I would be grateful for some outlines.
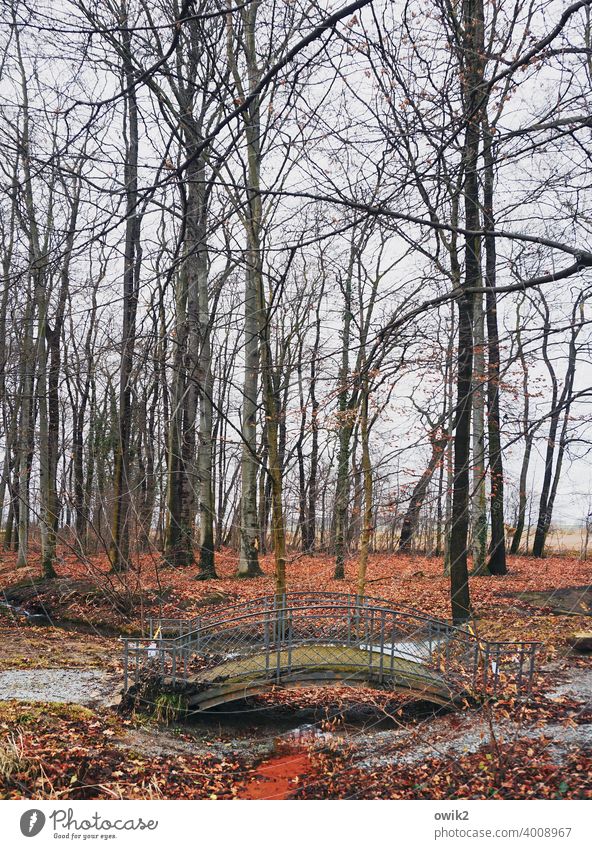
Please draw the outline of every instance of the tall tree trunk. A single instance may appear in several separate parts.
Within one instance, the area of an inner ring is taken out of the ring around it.
[[[311,447],[308,486],[308,503],[305,528],[306,543],[305,541],[305,551],[314,552],[316,545],[317,524],[316,520],[317,500],[318,494],[317,490],[319,453],[319,434],[318,419],[319,403],[316,396],[317,362],[320,338],[320,330],[321,326],[319,308],[317,307],[316,319],[315,340],[311,354],[310,375],[311,428]]]
[[[471,614],[468,574],[467,552],[469,517],[470,446],[471,400],[473,356],[473,295],[464,290],[458,297],[459,329],[456,422],[454,444],[454,485],[450,542],[450,569],[452,618],[456,624],[470,619]],[[465,223],[468,232],[465,238],[465,289],[481,288],[480,237],[471,234],[480,230],[480,211],[478,165],[482,101],[483,64],[483,11],[482,0],[463,0],[463,65],[462,74],[463,108],[466,124],[464,147],[463,151]]]
[[[207,223],[206,168],[202,158],[198,157],[188,170],[185,260],[188,278],[187,318],[188,322],[188,372],[187,402],[184,441],[185,474],[189,475],[188,496],[191,500],[187,507],[191,525],[197,509],[199,520],[199,579],[216,578],[214,554],[214,509],[212,481],[213,380],[211,346],[211,323],[208,286],[209,270],[207,243]],[[184,121],[188,124],[187,133],[192,141],[187,146],[189,156],[201,140],[201,128],[186,115]],[[194,461],[197,429],[197,464]],[[199,405],[199,422],[195,421]]]
[[[33,299],[29,288],[23,323],[23,331],[20,355],[20,372],[19,383],[20,409],[18,429],[17,457],[15,467],[15,493],[18,543],[17,568],[27,566],[28,558],[29,509],[30,456],[34,416],[33,392],[34,388],[33,374],[34,366],[33,325]]]
[[[543,557],[546,538],[551,519],[548,509],[549,496],[552,479],[557,430],[559,424],[560,412],[558,383],[554,367],[549,357],[548,349],[551,326],[548,305],[544,301],[544,317],[542,355],[550,375],[552,384],[551,413],[547,442],[543,480],[540,498],[538,516],[533,545],[532,555],[539,558]]]
[[[303,389],[302,374],[302,344],[300,344],[298,358],[297,372],[300,412],[300,421],[299,434],[296,443],[296,448],[298,472],[298,522],[297,531],[300,535],[301,552],[306,553],[309,549],[307,531],[307,502],[306,479],[304,456],[304,446],[307,418],[307,412]]]
[[[432,449],[430,459],[426,468],[414,487],[408,507],[403,519],[398,545],[400,551],[406,552],[410,550],[412,540],[417,528],[420,512],[431,480],[436,469],[441,465],[444,452],[448,442],[448,433],[439,433],[433,431],[430,435]]]
[[[187,301],[187,270],[183,265],[176,282],[175,317],[175,343],[173,359],[173,384],[171,392],[171,402],[170,419],[168,432],[169,438],[167,457],[167,489],[166,496],[167,508],[163,559],[166,565],[181,567],[192,565],[194,561],[192,538],[192,523],[188,508],[191,499],[188,490],[188,478],[186,470],[185,424],[186,395]]]
[[[450,438],[445,453],[446,484],[445,491],[445,529],[444,552],[444,574],[450,577],[450,545],[452,522],[452,507],[454,484],[454,443]],[[449,431],[454,427],[455,408],[454,403],[454,368],[453,370],[455,339],[456,335],[455,326],[455,307],[453,303],[451,313],[451,322],[449,342],[447,354],[447,363],[445,387],[447,408],[449,416]],[[457,282],[460,286],[460,270]]]
[[[213,480],[213,402],[214,380],[212,367],[210,318],[208,300],[207,273],[202,275],[200,289],[200,337],[201,341],[199,366],[200,382],[200,405],[198,463],[199,495],[199,563],[200,577],[216,578],[215,562],[214,527],[215,510]]]
[[[352,244],[349,263],[342,289],[344,301],[341,360],[339,379],[338,422],[338,442],[337,475],[335,497],[335,560],[334,579],[344,579],[347,539],[349,492],[350,443],[353,428],[352,411],[348,403],[349,357],[349,350],[351,338],[352,304],[352,280],[354,260],[354,249]]]
[[[557,403],[557,391],[554,391],[555,402],[548,436],[544,478],[539,507],[539,512],[532,553],[536,557],[543,558],[547,536],[551,525],[555,498],[559,482],[567,440],[567,432],[569,423],[577,356],[576,340],[584,323],[583,304],[580,295],[572,312],[571,333],[568,358],[563,387]],[[556,445],[557,433],[561,414],[563,414],[562,427],[558,445]],[[556,447],[558,452],[553,472],[554,456]],[[576,312],[580,309],[580,321],[577,323]],[[548,368],[551,361],[546,357]]]
[[[369,443],[368,404],[368,387],[366,378],[362,399],[360,415],[360,431],[362,450],[363,500],[363,518],[359,552],[357,584],[357,592],[358,598],[363,598],[365,594],[367,568],[370,545],[373,531],[373,479]]]
[[[244,367],[242,428],[240,549],[238,571],[239,577],[252,577],[262,574],[258,559],[257,478],[259,467],[257,452],[257,404],[260,357],[259,345],[262,320],[267,320],[259,313],[262,306],[262,274],[260,244],[262,217],[262,205],[260,192],[261,138],[260,100],[257,96],[251,103],[245,116],[245,128],[248,164],[248,180],[246,220],[247,260],[245,279],[244,324]],[[255,34],[259,2],[254,2],[243,12],[244,30],[244,45],[249,91],[254,91],[260,77],[257,61]],[[277,470],[277,457],[271,458],[278,446],[271,446],[270,425],[268,421],[269,462],[270,474]],[[235,80],[242,92],[235,61],[233,65]],[[274,406],[266,386],[263,396]],[[229,58],[232,62],[233,44],[229,44]]]
[[[488,403],[488,432],[491,490],[490,500],[491,518],[491,538],[489,551],[488,570],[493,575],[502,575],[507,573],[504,515],[504,482],[503,459],[501,441],[500,408],[500,350],[497,313],[496,288],[497,276],[496,251],[496,239],[491,233],[495,228],[494,205],[494,164],[492,148],[493,135],[486,119],[483,123],[484,137],[484,197],[483,208],[484,228],[488,232],[485,238],[485,251],[486,255],[485,272],[488,351],[487,399]]]
[[[136,318],[141,255],[140,240],[141,217],[138,208],[138,155],[139,151],[138,116],[130,29],[125,29],[123,39],[123,68],[126,90],[126,123],[124,129],[126,148],[124,175],[126,198],[126,223],[123,277],[123,319],[117,421],[117,437],[114,468],[113,512],[109,556],[113,572],[129,569],[130,527],[130,431],[132,399],[132,375],[136,330]],[[128,8],[124,5],[122,9],[124,20],[127,21]]]
[[[523,376],[522,381],[523,412],[522,417],[522,423],[525,445],[519,478],[519,496],[517,521],[510,549],[510,554],[517,554],[519,549],[525,525],[528,497],[527,488],[528,476],[532,447],[535,433],[534,428],[530,427],[529,370],[522,342],[520,323],[520,313],[518,308],[516,328],[517,344],[517,358],[521,364]]]
[[[485,352],[483,295],[473,295],[473,375],[472,398],[473,428],[472,435],[473,457],[472,528],[473,574],[483,574],[487,572],[486,560],[488,531],[485,452]]]

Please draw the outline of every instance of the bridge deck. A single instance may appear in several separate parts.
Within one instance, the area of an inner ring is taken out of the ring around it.
[[[246,657],[231,659],[189,677],[187,684],[196,688],[189,701],[193,706],[203,709],[268,689],[274,685],[293,686],[303,683],[344,682],[358,685],[382,683],[392,689],[412,691],[416,696],[442,704],[448,704],[457,701],[461,693],[452,691],[449,681],[420,663],[368,648],[317,644],[313,646],[298,646],[272,653],[263,652]]]

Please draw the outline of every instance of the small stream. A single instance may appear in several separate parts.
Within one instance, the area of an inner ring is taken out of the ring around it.
[[[311,756],[317,746],[339,745],[346,737],[345,730],[328,731],[316,724],[307,723],[296,727],[274,738],[273,751],[253,768],[244,782],[238,787],[237,799],[264,800],[276,800],[289,799],[294,792],[311,773],[313,769]]]
[[[0,601],[0,609],[8,610],[15,618],[23,620],[25,624],[44,626],[54,626],[53,622],[47,613],[43,613],[31,612],[20,606],[6,601]]]
[[[74,620],[52,618],[47,609],[42,612],[37,610],[31,611],[17,604],[2,600],[0,604],[0,610],[6,610],[23,624],[40,627],[50,627],[57,628],[74,633],[91,634],[108,637],[121,637],[121,630],[113,626],[102,624],[87,623]]]

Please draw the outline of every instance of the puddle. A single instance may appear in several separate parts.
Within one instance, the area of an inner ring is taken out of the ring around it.
[[[307,753],[294,753],[290,754],[279,755],[260,764],[253,772],[250,779],[239,789],[236,798],[254,800],[288,800],[300,783],[311,772],[311,762]]]
[[[237,799],[282,800],[289,799],[302,781],[311,773],[312,767],[310,755],[316,745],[326,745],[338,738],[338,734],[324,730],[316,725],[305,724],[285,732],[274,739],[274,753],[256,766],[245,783],[238,789]]]
[[[327,743],[335,740],[343,736],[344,732],[327,731],[312,724],[306,724],[286,732],[276,738],[276,748],[288,747],[292,746],[295,747],[311,745],[318,743]]]

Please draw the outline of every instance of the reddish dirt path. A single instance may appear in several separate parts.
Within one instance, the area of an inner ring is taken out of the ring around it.
[[[289,799],[303,777],[310,773],[311,767],[309,756],[305,753],[294,753],[276,756],[259,765],[249,781],[239,789],[236,798],[240,799],[263,800],[274,800]]]

